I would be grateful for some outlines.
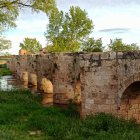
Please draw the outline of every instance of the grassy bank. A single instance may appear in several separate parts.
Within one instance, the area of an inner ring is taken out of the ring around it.
[[[7,68],[6,64],[1,64],[0,67],[0,76],[11,75],[12,74],[10,70]]]
[[[40,98],[31,95],[29,91],[22,91],[16,90],[18,91],[0,91],[0,139],[3,140],[86,140],[140,140],[140,126],[139,126],[133,122],[129,122],[115,118],[115,117],[101,113],[93,117],[90,117],[84,120],[80,120],[78,114],[71,105],[68,109],[64,109],[55,107],[43,107],[40,103]]]

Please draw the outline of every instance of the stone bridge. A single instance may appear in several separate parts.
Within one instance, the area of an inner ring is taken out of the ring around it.
[[[94,114],[98,112],[102,112],[111,113],[117,116],[122,117],[126,119],[136,119],[140,124],[140,51],[134,52],[115,52],[93,53],[53,53],[42,55],[24,55],[14,56],[8,63],[8,67],[15,73],[17,77],[27,85],[31,85],[37,87],[35,88],[44,91],[44,98],[42,102],[43,104],[47,104],[51,103],[56,104],[68,104],[69,101],[72,100],[78,104],[79,104],[81,108],[80,112],[83,117],[87,115]]]

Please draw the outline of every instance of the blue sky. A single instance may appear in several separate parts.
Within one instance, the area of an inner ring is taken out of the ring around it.
[[[110,39],[118,38],[122,38],[125,43],[136,43],[140,46],[140,0],[103,0],[57,0],[57,5],[60,10],[68,11],[70,7],[70,6],[74,5],[75,6],[79,6],[83,9],[85,9],[88,14],[89,17],[93,20],[94,28],[92,35],[95,38],[102,38],[104,45],[108,44]],[[22,42],[25,37],[36,38],[40,41],[43,46],[45,47],[46,41],[44,35],[45,30],[46,32],[46,27],[48,23],[48,21],[47,16],[43,13],[33,13],[29,10],[25,10],[27,11],[21,11],[20,15],[17,20],[16,22],[17,24],[17,28],[10,30],[5,34],[12,42],[12,49],[9,51],[12,53],[16,53],[17,55],[19,48],[19,43]]]

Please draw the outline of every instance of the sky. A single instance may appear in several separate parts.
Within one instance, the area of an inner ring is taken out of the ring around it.
[[[82,8],[80,9],[85,9],[88,14],[89,18],[92,19],[94,25],[94,29],[90,37],[94,37],[95,39],[102,38],[103,44],[105,45],[109,44],[110,39],[121,38],[123,39],[123,42],[128,43],[136,43],[140,46],[140,0],[57,0],[57,5],[59,10],[68,11],[71,5],[72,6],[78,6]],[[48,19],[46,15],[43,13],[33,13],[29,10],[24,10],[26,11],[21,11],[21,12],[16,22],[17,26],[15,29],[11,29],[5,33],[5,36],[12,41],[12,49],[10,49],[10,53],[14,54],[18,54],[19,46],[19,44],[23,41],[25,37],[33,38],[37,38],[37,40],[39,40],[43,47],[45,47],[46,41],[44,34],[46,31],[46,27],[48,23]]]

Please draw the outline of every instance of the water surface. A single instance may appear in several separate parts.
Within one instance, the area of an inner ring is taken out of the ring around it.
[[[19,89],[23,88],[21,89],[27,89],[27,87],[23,86],[21,82],[16,80],[12,75],[8,75],[10,76],[1,76],[0,79],[0,90],[8,90]]]
[[[1,76],[0,79],[0,90],[5,90],[3,91],[9,90],[20,89],[24,89],[22,90],[26,89],[27,91],[27,89],[31,91],[32,94],[37,95],[41,95],[42,93],[42,91],[38,91],[37,88],[38,87],[33,86],[29,86],[26,84],[25,84],[22,82],[16,79],[14,76],[10,75],[8,76]]]

